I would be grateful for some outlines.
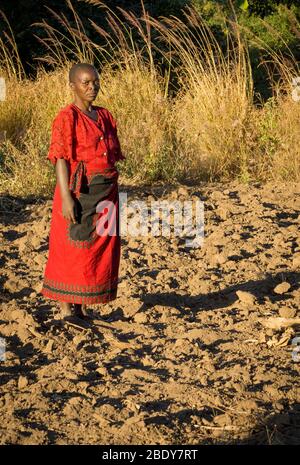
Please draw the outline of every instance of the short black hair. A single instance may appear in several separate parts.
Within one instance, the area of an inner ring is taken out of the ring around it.
[[[94,65],[87,63],[76,63],[78,64],[73,64],[69,72],[69,80],[70,82],[74,82],[78,71],[88,71],[92,70],[98,72]]]

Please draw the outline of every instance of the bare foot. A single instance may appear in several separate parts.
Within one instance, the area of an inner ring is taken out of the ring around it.
[[[64,319],[64,318],[72,316],[73,312],[72,314],[71,304],[67,302],[62,302],[60,303],[61,311],[61,318]]]

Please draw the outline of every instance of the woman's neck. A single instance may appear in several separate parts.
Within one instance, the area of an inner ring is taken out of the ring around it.
[[[81,110],[89,113],[93,111],[93,107],[92,103],[86,102],[71,102]]]

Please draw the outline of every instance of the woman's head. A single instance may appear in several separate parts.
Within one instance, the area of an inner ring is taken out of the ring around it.
[[[69,72],[69,84],[71,88],[74,93],[75,98],[79,101],[84,102],[92,102],[96,97],[99,91],[100,87],[99,73],[94,66],[88,63],[79,63],[72,66]]]

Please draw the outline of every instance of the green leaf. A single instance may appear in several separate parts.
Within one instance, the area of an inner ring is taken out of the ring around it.
[[[238,4],[239,8],[240,8],[245,11],[248,9],[249,5],[248,1],[246,0],[240,0]]]

